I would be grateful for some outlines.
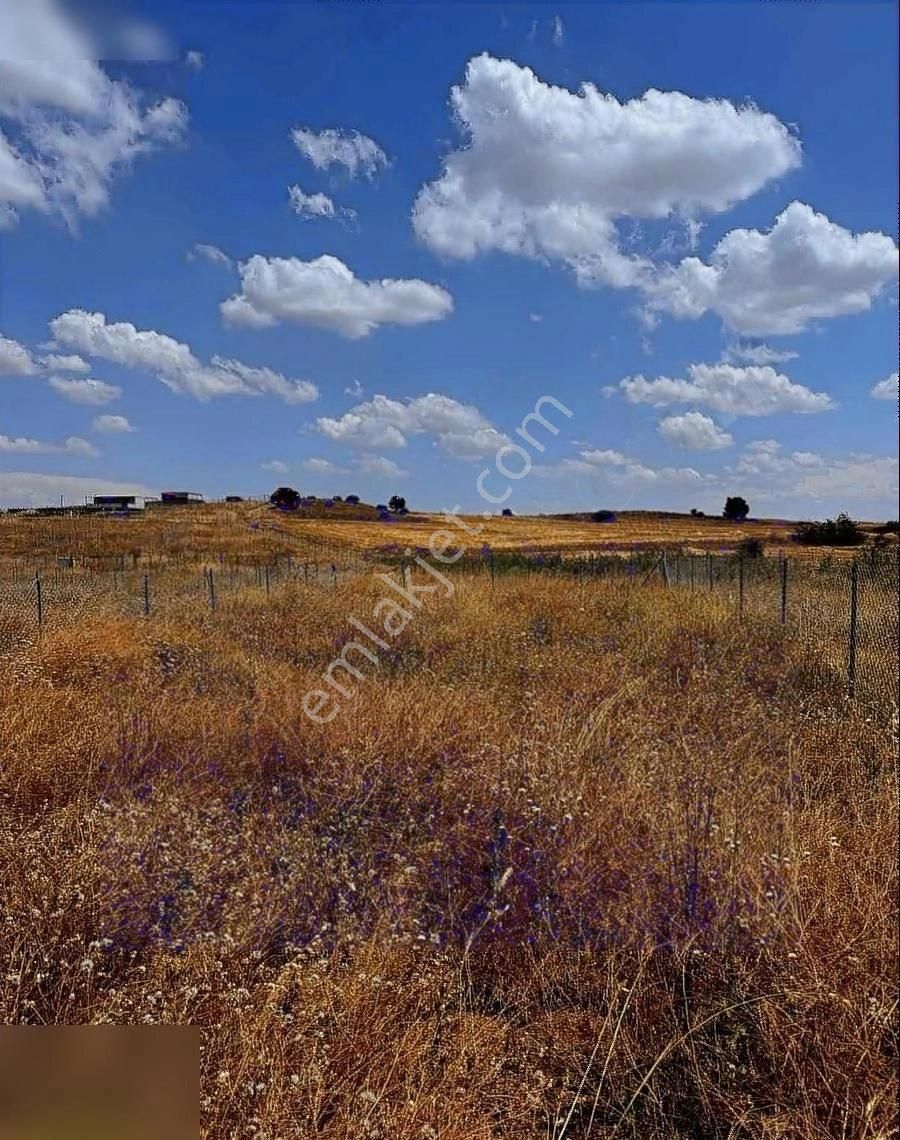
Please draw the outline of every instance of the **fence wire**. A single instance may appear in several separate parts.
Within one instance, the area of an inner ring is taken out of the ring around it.
[[[896,554],[867,553],[853,559],[751,558],[726,555],[641,552],[637,559],[594,556],[510,558],[486,554],[458,565],[457,571],[495,574],[572,574],[581,577],[627,577],[636,584],[654,582],[678,590],[726,601],[738,618],[781,624],[809,649],[810,662],[832,677],[844,677],[849,695],[880,709],[896,707],[898,679],[898,559]],[[212,613],[249,588],[261,599],[277,596],[285,587],[324,588],[349,575],[366,572],[372,566],[350,551],[338,550],[325,559],[281,554],[263,563],[229,562],[222,558],[171,560],[153,565],[119,556],[99,570],[91,559],[59,559],[51,569],[37,570],[9,564],[0,580],[0,653],[10,652],[47,632],[97,616],[164,617],[185,609]]]

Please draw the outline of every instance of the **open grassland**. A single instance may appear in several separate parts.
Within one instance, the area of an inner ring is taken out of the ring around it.
[[[799,546],[790,540],[795,524],[782,520],[760,520],[737,523],[714,517],[705,518],[645,511],[619,512],[614,523],[596,523],[583,518],[563,516],[484,517],[463,515],[455,525],[436,513],[417,513],[381,521],[372,506],[337,503],[327,509],[321,501],[298,512],[279,512],[262,503],[212,504],[147,510],[127,519],[115,517],[56,517],[0,516],[0,574],[18,563],[29,566],[54,564],[56,558],[70,555],[100,564],[118,557],[137,567],[157,566],[169,561],[208,561],[219,557],[236,561],[259,561],[285,554],[342,561],[359,554],[375,557],[384,550],[427,548],[434,533],[449,527],[471,552],[486,546],[496,552],[540,552],[574,556],[591,552],[626,553],[647,549],[721,553],[733,551],[742,540],[758,537],[770,552],[785,548],[794,557],[821,559],[824,549]],[[852,556],[853,550],[834,549],[834,557]],[[885,541],[896,544],[894,535]]]
[[[219,1140],[238,1136],[386,1140],[604,1140],[885,1138],[896,1135],[896,714],[874,717],[846,700],[845,677],[772,621],[748,612],[739,624],[730,598],[620,579],[489,576],[455,575],[451,593],[438,588],[374,664],[357,658],[362,675],[328,724],[305,718],[300,703],[350,637],[349,614],[366,623],[390,587],[370,576],[339,578],[328,590],[290,581],[270,595],[255,586],[222,593],[215,613],[174,594],[152,621],[102,611],[85,613],[0,656],[0,1019],[9,1022],[195,1022],[203,1026],[204,1135]],[[245,520],[197,543],[233,542],[240,557],[254,559],[260,535]]]

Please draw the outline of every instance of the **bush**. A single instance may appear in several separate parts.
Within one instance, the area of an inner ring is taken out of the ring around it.
[[[592,521],[602,523],[611,523],[616,521],[616,517],[615,513],[609,510],[597,510],[592,516]]]
[[[705,517],[705,512],[701,511],[696,508],[691,508],[690,513],[692,517],[702,518]]]
[[[509,508],[504,508],[501,513],[503,517],[513,517],[513,511]]]
[[[301,501],[301,496],[295,489],[285,486],[280,486],[270,496],[270,503],[279,509],[286,510],[295,510],[299,508]]]
[[[738,496],[730,496],[726,498],[723,510],[723,517],[733,521],[744,521],[749,513],[749,505],[744,497]]]
[[[346,496],[345,501],[348,504],[353,505],[357,505],[360,501],[359,495],[352,494]]]
[[[388,508],[392,511],[398,513],[406,509],[406,501],[404,497],[398,495],[394,495],[389,499]]]
[[[880,535],[895,534],[900,534],[900,523],[896,520],[892,520],[884,523],[875,528],[877,533]]]
[[[764,557],[765,549],[763,542],[759,538],[751,537],[743,540],[737,545],[736,550],[738,554],[744,557],[753,559]]]
[[[791,537],[798,543],[810,546],[858,546],[865,542],[865,533],[851,517],[842,511],[835,519],[827,519],[823,522],[800,522]]]

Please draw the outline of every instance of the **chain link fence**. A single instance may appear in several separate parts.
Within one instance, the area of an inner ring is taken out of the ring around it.
[[[568,574],[583,580],[601,577],[629,578],[636,586],[651,583],[723,601],[733,608],[736,620],[759,620],[780,624],[809,647],[811,663],[846,679],[848,695],[879,708],[896,707],[898,678],[898,558],[895,554],[864,554],[853,559],[751,558],[728,555],[641,552],[640,558],[602,557],[507,559],[485,551],[476,559],[467,560],[453,569],[496,577],[507,573]],[[91,615],[162,618],[183,607],[213,613],[230,598],[250,589],[265,599],[290,584],[313,588],[329,587],[344,577],[372,570],[372,564],[351,551],[337,550],[325,557],[278,555],[265,562],[228,561],[223,558],[171,560],[152,566],[118,555],[99,570],[93,560],[58,559],[52,570],[9,565],[0,580],[0,653],[9,652],[50,630],[75,624]]]

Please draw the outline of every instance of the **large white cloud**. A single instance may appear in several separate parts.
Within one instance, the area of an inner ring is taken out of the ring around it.
[[[172,390],[187,393],[199,399],[228,395],[274,394],[291,403],[307,402],[318,398],[316,385],[304,380],[290,380],[272,369],[252,367],[236,360],[214,356],[209,364],[203,364],[187,345],[165,334],[152,330],[139,330],[129,322],[107,322],[105,315],[76,309],[65,312],[49,323],[55,342],[73,348],[86,355],[102,358],[126,367],[140,369],[153,373]]]
[[[353,178],[360,173],[371,179],[382,168],[388,165],[388,159],[381,147],[370,138],[358,132],[335,129],[326,129],[318,132],[306,127],[292,129],[291,138],[298,150],[318,169],[323,170],[335,165],[344,167]]]
[[[689,403],[705,405],[719,412],[735,415],[760,416],[782,412],[811,413],[828,410],[836,406],[830,396],[795,383],[769,366],[737,366],[725,363],[711,364],[693,364],[688,367],[689,380],[662,376],[652,380],[639,375],[622,380],[619,386],[630,403],[645,403],[658,407]]]
[[[620,252],[615,220],[625,217],[655,219],[725,210],[800,163],[801,147],[784,123],[750,104],[738,108],[725,100],[700,100],[679,92],[648,91],[641,97],[623,103],[586,82],[577,93],[542,82],[529,68],[483,54],[469,61],[464,82],[451,90],[451,106],[465,138],[462,146],[445,157],[441,177],[421,189],[413,206],[413,224],[418,235],[431,249],[451,257],[469,258],[488,250],[563,261],[585,282],[595,280],[618,286],[637,284],[653,269],[645,259]]]
[[[898,398],[898,372],[895,372],[878,382],[871,388],[870,393],[873,398],[881,400],[890,400],[896,402]]]
[[[658,430],[666,441],[678,447],[688,450],[717,450],[728,447],[733,441],[731,434],[721,428],[709,417],[700,412],[692,411],[680,415],[665,417],[658,426]]]
[[[50,0],[0,4],[0,116],[4,125],[0,132],[0,226],[14,224],[22,208],[61,213],[72,225],[79,214],[94,215],[108,203],[111,179],[139,154],[179,141],[187,124],[187,111],[180,101],[168,97],[152,103],[124,81],[111,81],[96,62],[103,45],[73,18],[72,9]],[[125,39],[125,23],[117,23],[116,41]]]
[[[508,442],[508,437],[496,430],[477,408],[438,393],[429,393],[423,396],[402,401],[380,394],[354,407],[339,418],[322,417],[317,420],[317,430],[333,441],[364,450],[404,447],[410,436],[433,435],[441,448],[456,458],[475,459],[494,451]]]
[[[231,324],[263,328],[285,321],[315,326],[338,332],[349,338],[362,338],[383,324],[415,325],[445,318],[453,309],[452,297],[444,289],[417,279],[362,281],[337,257],[325,255],[311,261],[255,255],[240,265],[242,292],[221,303],[220,309],[225,320]]]
[[[677,266],[665,267],[642,282],[650,311],[664,311],[682,318],[696,318],[707,312],[717,313],[732,330],[749,335],[788,334],[800,332],[816,319],[853,314],[869,309],[874,297],[898,275],[898,249],[892,238],[882,233],[853,234],[801,202],[791,202],[768,231],[734,229],[718,242],[706,262],[694,257],[684,258]]]
[[[0,376],[30,376],[37,375],[40,370],[29,349],[17,341],[0,335]]]

